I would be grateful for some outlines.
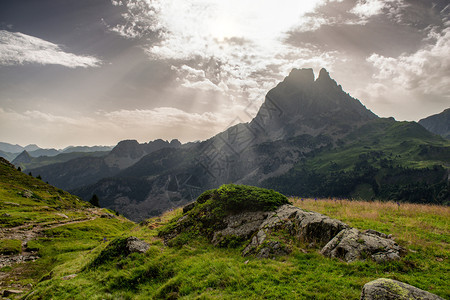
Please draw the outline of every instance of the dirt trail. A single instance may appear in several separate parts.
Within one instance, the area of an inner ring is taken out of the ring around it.
[[[93,220],[97,218],[97,216],[92,216],[92,217],[73,220],[63,221],[58,221],[42,223],[28,223],[20,226],[8,228],[0,228],[0,239],[14,239],[21,240],[23,246],[27,242],[36,238],[37,237],[42,235],[42,231],[55,228],[62,226],[84,222]]]
[[[37,260],[39,257],[36,252],[30,251],[27,248],[27,243],[40,237],[44,236],[44,231],[50,229],[57,228],[63,226],[91,221],[103,217],[111,217],[111,215],[95,208],[84,210],[85,216],[75,219],[66,219],[55,221],[39,223],[35,222],[30,222],[19,226],[7,228],[0,228],[0,239],[14,239],[22,241],[22,251],[20,254],[8,255],[0,255],[0,268],[16,265],[14,269],[12,273],[0,271],[0,299],[1,297],[1,291],[7,289],[15,289],[23,292],[28,291],[33,287],[30,283],[25,287],[13,280],[22,273],[22,269],[26,267],[26,265],[17,265],[23,263]]]

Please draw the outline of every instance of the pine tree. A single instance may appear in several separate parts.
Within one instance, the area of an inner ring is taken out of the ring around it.
[[[91,204],[97,207],[100,207],[99,203],[99,199],[97,195],[95,193],[89,201]]]

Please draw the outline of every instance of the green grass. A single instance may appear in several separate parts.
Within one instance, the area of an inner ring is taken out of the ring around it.
[[[374,166],[380,167],[380,161],[370,156],[371,153],[379,153],[384,158],[390,159],[394,164],[398,164],[403,167],[416,168],[421,168],[432,167],[435,165],[443,165],[450,160],[450,141],[444,139],[438,136],[431,134],[420,125],[412,122],[394,122],[388,119],[377,119],[377,120],[367,124],[355,131],[345,138],[345,145],[330,151],[324,151],[308,160],[307,166],[319,172],[329,171],[332,163],[336,163],[340,170],[349,171],[361,155],[368,155],[373,161]]]
[[[11,255],[20,254],[22,250],[35,252],[40,258],[36,260],[5,266],[0,271],[4,272],[0,285],[0,289],[7,287],[8,282],[12,282],[23,287],[30,283],[34,286],[43,278],[49,278],[67,262],[82,262],[84,257],[91,251],[99,246],[105,244],[104,239],[110,240],[122,234],[136,225],[123,217],[118,217],[111,219],[99,217],[101,214],[112,213],[108,210],[95,208],[91,205],[64,191],[49,185],[31,176],[27,175],[0,161],[0,227],[3,227],[5,236],[0,241],[0,255],[7,254]],[[22,248],[23,241],[19,238],[25,238],[24,231],[40,230],[31,234],[34,238],[26,243],[26,247]],[[68,272],[71,268],[64,268],[64,272]],[[64,224],[67,222],[76,222],[69,224]]]
[[[400,261],[379,264],[369,261],[349,263],[323,257],[316,248],[308,248],[301,244],[295,245],[291,254],[273,259],[260,259],[252,256],[242,257],[241,252],[245,244],[238,244],[235,248],[213,247],[206,236],[191,235],[176,247],[167,247],[157,235],[160,230],[182,215],[181,208],[137,225],[121,217],[111,219],[98,217],[107,210],[94,208],[71,195],[11,168],[5,170],[0,163],[0,216],[6,220],[4,227],[10,227],[16,222],[30,228],[34,226],[54,225],[59,222],[96,217],[95,219],[42,230],[39,236],[27,243],[27,251],[34,251],[41,257],[35,261],[4,267],[0,270],[3,283],[13,282],[24,286],[31,283],[34,291],[27,291],[28,299],[245,299],[359,299],[362,286],[369,281],[382,277],[399,280],[449,299],[448,278],[450,274],[449,254],[450,250],[450,208],[441,206],[336,200],[289,199],[295,205],[339,219],[359,229],[374,229],[394,236],[395,240],[409,251]],[[110,241],[129,236],[136,236],[151,244],[150,250],[143,254],[134,253],[127,256],[105,250]],[[7,240],[17,252],[20,241]],[[106,258],[96,265],[91,264],[103,253]],[[26,189],[33,193],[29,198],[22,196]],[[205,197],[203,205],[211,204],[211,197]],[[63,280],[64,276],[78,274],[75,278]]]
[[[105,248],[105,244],[99,245],[81,258],[71,260],[54,270],[52,279],[40,282],[31,299],[45,298],[100,299],[261,299],[359,299],[362,286],[369,281],[382,277],[399,280],[436,294],[444,298],[450,298],[448,283],[449,270],[450,208],[426,205],[398,205],[394,203],[347,201],[300,199],[292,198],[296,205],[340,219],[360,229],[374,229],[393,235],[397,241],[409,251],[401,261],[378,264],[372,261],[349,263],[323,257],[316,249],[295,249],[293,253],[273,259],[261,259],[241,256],[242,246],[237,248],[220,248],[212,246],[204,236],[192,237],[179,247],[167,247],[157,236],[158,228],[181,215],[181,209],[160,217],[151,219],[126,234],[143,238],[152,246],[147,253],[124,256],[111,254],[96,267],[89,267]],[[62,277],[72,273],[79,274],[74,279],[61,281]]]
[[[21,242],[20,240],[12,239],[1,239],[0,242],[0,254],[6,254],[4,255],[13,254],[20,254],[22,250]]]

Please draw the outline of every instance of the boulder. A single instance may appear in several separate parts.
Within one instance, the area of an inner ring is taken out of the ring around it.
[[[72,274],[65,276],[60,279],[62,280],[69,280],[74,278],[77,277],[77,274]]]
[[[269,214],[274,214],[272,213],[259,211],[257,212],[247,212],[239,213],[235,215],[231,215],[224,218],[223,222],[226,224],[226,228],[222,230],[216,231],[213,236],[212,243],[217,246],[222,244],[222,242],[230,238],[245,239],[249,238],[256,232],[257,232]]]
[[[150,247],[151,246],[147,243],[141,240],[136,237],[131,236],[126,239],[126,248],[130,254],[131,253],[137,252],[140,253],[145,253]]]
[[[243,256],[254,253],[259,257],[268,257],[272,255],[282,255],[287,254],[291,251],[289,247],[277,239],[272,241],[271,235],[280,230],[284,230],[291,235],[294,239],[302,242],[323,245],[329,241],[344,228],[349,228],[348,225],[338,220],[330,218],[318,213],[306,211],[291,205],[283,205],[274,212],[270,213],[260,225],[256,234],[254,234],[251,241],[243,251]]]
[[[405,250],[394,241],[375,231],[371,231],[361,232],[355,228],[348,228],[343,230],[324,246],[321,252],[324,256],[338,258],[348,262],[369,258],[373,259],[377,262],[381,262],[394,260],[398,260]]]
[[[362,291],[361,300],[418,300],[428,299],[426,300],[442,300],[444,299],[438,296],[422,290],[410,285],[391,279],[379,278],[364,285]]]

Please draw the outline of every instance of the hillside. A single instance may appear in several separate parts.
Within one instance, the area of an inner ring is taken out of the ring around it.
[[[266,180],[263,185],[291,195],[300,195],[312,197],[350,197],[358,199],[379,199],[423,203],[450,204],[450,191],[448,182],[450,155],[450,143],[446,140],[430,133],[416,123],[406,122],[397,122],[392,119],[380,119],[365,125],[338,142],[341,146],[324,148],[310,153],[293,168],[281,176]]]
[[[442,112],[428,117],[420,120],[417,122],[431,132],[440,135],[446,139],[450,139],[450,107]]]
[[[38,179],[20,172],[5,160],[0,159],[0,283],[0,290],[20,290],[22,295],[30,290],[43,278],[50,275],[52,270],[66,261],[77,260],[88,252],[102,243],[104,236],[108,239],[114,238],[134,224],[122,217],[115,216],[113,212],[103,209],[96,208],[74,196],[62,190],[49,185]]]
[[[286,203],[282,195],[275,192],[247,187],[225,186],[218,190],[205,192],[195,205],[185,209],[185,213],[180,209],[146,221],[108,243],[94,243],[77,253],[58,261],[57,266],[35,286],[26,299],[179,299],[253,299],[257,298],[288,299],[359,299],[364,284],[381,277],[399,280],[448,299],[450,295],[448,284],[450,227],[447,221],[450,216],[450,208],[440,206],[356,201],[294,198],[288,199],[306,214],[311,210],[336,218],[360,230],[372,229],[387,234],[405,250],[400,259],[379,263],[369,257],[362,256],[360,260],[348,263],[339,259],[331,259],[320,254],[319,244],[299,241],[287,231],[275,231],[271,241],[290,241],[288,254],[280,252],[273,257],[265,258],[253,254],[241,255],[250,240],[228,239],[226,243],[215,244],[210,241],[207,224],[212,224],[224,216],[242,213],[255,213],[259,209],[268,212]],[[49,230],[51,234],[61,242],[67,239],[72,240],[75,229]],[[166,244],[166,235],[182,224],[182,228],[191,228],[171,243]],[[188,217],[199,213],[204,216],[190,221]],[[216,206],[215,201],[225,201],[223,206]],[[240,207],[239,212],[232,211],[236,204]],[[310,231],[319,238],[320,231]],[[266,199],[260,207],[258,199]],[[93,234],[89,229],[85,234]]]

